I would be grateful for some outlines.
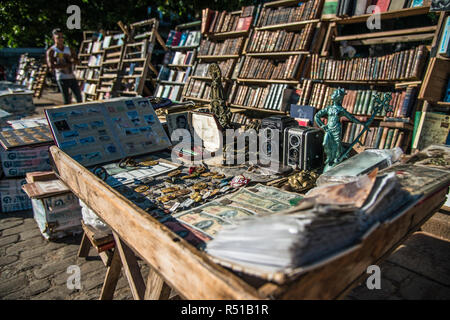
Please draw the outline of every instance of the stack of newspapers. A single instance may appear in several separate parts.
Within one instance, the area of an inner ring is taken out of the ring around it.
[[[328,185],[312,189],[298,205],[292,209],[278,214],[253,218],[242,220],[236,225],[224,227],[213,240],[208,243],[206,250],[209,254],[221,261],[236,263],[242,266],[269,272],[285,271],[307,266],[329,257],[358,243],[362,235],[377,222],[381,222],[410,202],[411,198],[408,192],[404,191],[394,173],[378,175],[376,171],[370,174],[358,177],[355,181],[340,184]]]

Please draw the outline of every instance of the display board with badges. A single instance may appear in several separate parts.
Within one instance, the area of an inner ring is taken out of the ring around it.
[[[172,145],[159,120],[149,100],[145,98],[138,97],[136,98],[117,98],[101,102],[74,105],[67,107],[45,110],[57,146],[83,165],[88,166],[119,160],[127,156],[133,156],[162,150]]]

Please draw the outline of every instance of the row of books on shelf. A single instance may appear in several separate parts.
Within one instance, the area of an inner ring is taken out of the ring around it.
[[[423,5],[423,0],[334,0],[326,2],[335,2],[335,9],[333,13],[338,16],[357,16],[365,14],[369,14],[379,12],[381,13],[390,11],[399,10],[404,8],[417,7]],[[378,7],[376,10],[374,6]]]
[[[96,84],[92,83],[85,82],[83,85],[82,91],[85,93],[91,94],[95,94],[96,92],[96,88],[97,88]]]
[[[243,7],[240,15],[229,13],[225,11],[215,11],[208,8],[202,10],[202,18],[201,33],[216,33],[236,31],[247,31],[252,23],[253,16],[254,6],[249,6],[247,7]]]
[[[420,79],[427,57],[428,52],[423,44],[418,47],[383,56],[375,57],[354,58],[349,60],[337,60],[329,58],[320,57],[316,54],[312,55],[311,79],[354,81],[389,80]]]
[[[165,66],[162,66],[158,75],[158,80],[176,82],[185,83],[190,74],[191,70],[191,68],[187,68],[186,71],[179,71],[171,69]]]
[[[404,130],[397,128],[392,128],[380,126],[381,127],[372,127],[370,131],[365,131],[360,139],[361,145],[368,148],[383,149],[388,149],[396,147],[404,147],[403,145],[405,138],[405,134]],[[365,126],[359,124],[348,122],[344,127],[343,142],[350,143],[361,133]]]
[[[186,85],[184,95],[188,100],[190,96],[192,98],[205,99],[209,99],[211,90],[210,84],[207,82],[191,78]]]
[[[216,62],[218,65],[221,71],[222,77],[225,78],[229,79],[231,76],[233,72],[233,68],[235,64],[235,60],[233,59],[226,59],[228,60],[224,60]],[[197,63],[195,70],[193,74],[194,76],[203,77],[209,77],[208,73],[209,63]]]
[[[167,46],[178,47],[194,47],[199,45],[200,44],[201,36],[201,32],[199,31],[186,31],[184,32],[172,30],[169,33],[166,43]]]
[[[304,51],[308,49],[314,32],[314,25],[309,24],[299,32],[288,32],[284,30],[270,31],[257,31],[253,33],[249,39],[249,44],[247,48],[247,52],[269,52],[292,51]]]
[[[258,20],[256,24],[257,27],[262,27],[272,25],[283,24],[316,19],[320,14],[322,0],[311,0],[299,3],[299,5],[295,7],[273,8],[268,7],[262,9]]]
[[[89,58],[88,62],[88,66],[100,66],[101,64],[102,59],[102,55],[100,54],[96,54],[98,55],[91,55]]]
[[[184,88],[180,85],[165,85],[159,84],[156,90],[156,97],[166,98],[170,99],[174,101],[180,101],[183,89]]]
[[[247,125],[254,121],[256,121],[256,119],[251,118],[244,114],[242,113],[236,112],[232,114],[231,121],[232,123],[242,125]]]
[[[302,68],[305,63],[306,59],[305,55],[291,55],[286,61],[278,61],[270,59],[263,59],[246,56],[239,74],[239,78],[248,79],[270,79],[275,80],[280,79],[285,80],[296,79],[298,73]]]
[[[375,102],[374,94],[379,94],[382,99],[384,93],[389,93],[393,96],[389,103],[392,107],[393,111],[388,113],[384,108],[378,116],[384,116],[398,118],[410,117],[416,103],[417,87],[410,86],[405,89],[396,91],[362,90],[346,90],[346,94],[341,104],[348,112],[359,115],[372,115]],[[298,104],[314,106],[318,109],[322,109],[331,103],[331,95],[336,88],[325,85],[326,84],[314,83],[309,80],[305,80],[296,92],[299,97]]]
[[[286,84],[274,84],[264,87],[251,86],[234,83],[230,91],[229,97],[228,101],[232,104],[236,105],[270,110],[285,111],[288,103],[294,90]]]
[[[167,64],[180,65],[190,65],[192,64],[194,59],[195,59],[195,52],[193,51],[188,51],[184,53],[183,53],[179,51],[175,52],[170,51],[168,52],[167,52],[165,57],[164,60],[169,63]]]
[[[238,38],[226,39],[225,41],[221,42],[212,41],[207,39],[203,39],[199,48],[198,53],[199,56],[214,56],[233,55],[237,55],[240,53],[244,40],[243,36]]]

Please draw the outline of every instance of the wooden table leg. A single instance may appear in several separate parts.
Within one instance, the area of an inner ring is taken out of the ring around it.
[[[145,296],[145,300],[168,300],[171,292],[171,289],[165,282],[154,270],[150,269],[147,281]]]
[[[135,255],[131,249],[121,240],[115,232],[113,232],[114,237],[116,245],[116,249],[119,253],[121,262],[125,272],[132,293],[135,300],[143,300],[145,295],[145,284],[141,274],[139,266]]]
[[[90,249],[92,245],[85,232],[83,232],[83,236],[81,242],[78,252],[77,256],[80,257],[84,257],[84,258],[88,256]]]
[[[112,257],[110,265],[108,266],[105,278],[99,300],[112,300],[113,298],[117,283],[119,279],[122,265],[119,254],[118,250],[114,250],[113,257]]]

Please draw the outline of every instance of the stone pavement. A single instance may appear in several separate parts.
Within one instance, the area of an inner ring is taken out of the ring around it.
[[[0,299],[62,299],[66,300],[75,299],[98,299],[106,269],[98,256],[91,250],[92,257],[88,259],[76,257],[81,236],[67,238],[56,241],[47,241],[42,237],[30,212],[11,214],[0,214]],[[450,299],[450,242],[424,232],[416,232],[385,261],[381,265],[381,290],[368,290],[364,283],[350,293],[347,299]],[[81,272],[81,290],[69,290],[66,285],[68,277],[67,268],[72,265],[79,265]],[[125,278],[122,273],[114,299],[132,299],[131,293]],[[149,269],[143,266],[143,276],[145,280]]]

